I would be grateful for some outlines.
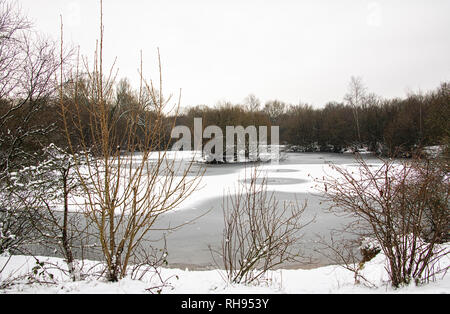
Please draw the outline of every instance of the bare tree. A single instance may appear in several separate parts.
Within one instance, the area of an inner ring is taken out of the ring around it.
[[[70,133],[67,127],[69,120],[73,122],[78,130],[83,130],[86,126],[81,118],[76,113],[81,111],[81,106],[76,97],[78,88],[75,88],[75,115],[70,115],[61,97],[61,108],[69,144],[74,154],[79,149],[84,152],[92,151],[97,158],[93,161],[88,162],[86,166],[76,163],[76,170],[84,190],[86,201],[86,214],[98,230],[98,237],[107,266],[107,276],[110,281],[116,281],[127,275],[127,269],[136,253],[136,249],[150,231],[158,217],[176,207],[192,193],[198,185],[201,170],[193,177],[188,176],[192,162],[185,167],[167,157],[170,143],[164,143],[165,112],[170,109],[170,97],[164,98],[162,92],[162,74],[161,62],[159,58],[159,91],[155,89],[152,80],[148,84],[142,76],[142,59],[141,63],[141,85],[137,104],[128,115],[132,119],[126,119],[125,124],[120,123],[121,119],[120,111],[113,109],[113,92],[115,84],[115,76],[113,66],[106,76],[103,69],[103,16],[101,3],[100,38],[95,56],[93,67],[89,67],[88,62],[84,58],[84,69],[88,76],[88,95],[89,128],[90,142],[81,134],[80,148],[72,145]],[[144,92],[152,99],[152,106],[148,107],[143,99]],[[179,109],[179,100],[174,112]]]
[[[284,102],[277,100],[273,100],[275,101],[270,101],[265,104],[264,111],[269,117],[271,122],[275,123],[280,116],[286,111],[286,105]]]
[[[249,112],[255,112],[259,111],[261,106],[261,101],[253,94],[251,94],[245,98],[244,103],[245,109]]]
[[[0,252],[8,251],[12,253],[20,252],[24,253],[24,246],[33,242],[39,241],[36,232],[35,219],[40,204],[36,194],[28,184],[29,180],[23,176],[23,166],[32,164],[42,156],[36,152],[41,148],[41,142],[55,127],[55,122],[44,118],[41,114],[48,107],[55,90],[55,76],[59,66],[54,42],[34,32],[31,24],[23,14],[15,3],[6,1],[0,0],[0,195]],[[63,59],[67,58],[71,53],[63,52]]]
[[[353,112],[356,126],[358,140],[360,144],[362,141],[361,133],[360,124],[359,112],[364,105],[366,100],[366,88],[363,83],[362,77],[356,77],[352,76],[349,86],[349,92],[345,97],[345,101],[353,108]]]
[[[11,95],[11,93],[15,90],[18,83],[21,71],[19,65],[21,65],[24,60],[21,44],[23,37],[23,33],[30,30],[31,24],[15,5],[5,0],[1,0],[0,3],[0,99],[3,99]]]
[[[32,149],[27,149],[27,141],[31,142],[40,136],[45,136],[55,127],[54,123],[43,123],[36,117],[49,102],[55,91],[55,76],[59,67],[56,46],[54,42],[35,33],[31,30],[31,25],[16,6],[5,1],[0,1],[0,112],[0,171],[4,171],[10,167],[11,163],[17,160],[16,165],[26,161],[33,156],[29,154]],[[70,52],[64,52],[64,59],[69,58]]]

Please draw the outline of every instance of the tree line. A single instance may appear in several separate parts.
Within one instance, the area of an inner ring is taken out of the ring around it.
[[[369,150],[385,155],[396,155],[405,156],[421,147],[447,144],[450,136],[450,86],[448,82],[442,83],[438,88],[425,94],[410,94],[406,98],[384,99],[373,94],[367,93],[361,78],[352,77],[348,93],[346,94],[343,102],[329,102],[322,108],[316,108],[307,104],[291,105],[279,100],[269,101],[263,106],[257,97],[253,95],[248,96],[241,104],[233,104],[229,102],[220,103],[213,107],[207,106],[198,106],[186,109],[177,119],[177,124],[193,127],[193,118],[202,117],[205,125],[216,125],[224,129],[226,125],[259,126],[269,126],[276,125],[280,127],[280,139],[283,144],[295,145],[301,151],[341,152],[345,149],[366,146]]]

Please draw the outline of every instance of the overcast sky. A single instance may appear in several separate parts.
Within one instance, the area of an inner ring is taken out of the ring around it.
[[[161,51],[166,94],[183,89],[183,106],[202,104],[213,105],[220,101],[240,102],[251,92],[264,101],[278,99],[295,104],[301,101],[320,107],[333,100],[342,101],[351,76],[361,76],[370,91],[385,97],[404,97],[408,91],[425,91],[436,88],[441,82],[450,80],[450,0],[396,0],[376,1],[354,0],[350,1],[322,0],[307,1],[295,0],[151,0],[104,0],[105,56],[107,63],[111,64],[114,58],[118,57],[119,77],[127,77],[137,83],[140,50],[144,50],[144,74],[156,80],[157,46]],[[55,38],[59,39],[59,15],[63,15],[65,27],[65,41],[81,47],[81,52],[92,59],[98,32],[99,1],[87,0],[19,0],[22,9],[34,22],[37,29]]]

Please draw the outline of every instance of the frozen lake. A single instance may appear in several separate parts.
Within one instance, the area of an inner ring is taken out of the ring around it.
[[[209,247],[220,250],[222,238],[223,222],[223,214],[222,207],[224,195],[234,192],[239,183],[245,182],[251,172],[252,165],[246,164],[208,165],[199,189],[195,192],[176,210],[161,216],[154,226],[147,238],[147,245],[158,248],[162,247],[163,243],[162,239],[165,235],[168,252],[169,267],[196,269],[205,269],[216,268]],[[314,264],[310,265],[298,264],[282,265],[287,268],[307,268],[326,265],[332,263],[317,252],[318,246],[316,242],[319,236],[328,237],[331,230],[339,228],[345,221],[342,217],[338,217],[327,212],[328,205],[324,204],[320,194],[315,185],[314,178],[321,178],[325,174],[331,172],[328,162],[347,167],[356,167],[356,161],[353,155],[317,153],[288,153],[287,159],[276,164],[264,164],[260,169],[267,177],[267,188],[269,192],[273,191],[280,204],[284,201],[297,201],[302,204],[306,201],[308,205],[303,216],[305,223],[315,217],[315,221],[302,230],[303,238],[298,244],[304,254],[314,258]],[[364,157],[369,164],[378,165],[382,163],[376,157],[368,155]],[[169,227],[173,227],[185,224],[185,222],[194,221],[173,232],[161,231]],[[53,255],[47,248],[39,248],[35,253],[43,255]],[[98,259],[102,256],[92,252],[84,257],[91,259]],[[203,165],[195,164],[191,172],[196,173],[199,167],[206,167]]]
[[[206,168],[206,172],[202,180],[201,189],[192,195],[190,199],[178,210],[161,217],[155,227],[162,228],[179,225],[191,220],[205,213],[202,217],[174,232],[166,235],[169,257],[169,262],[172,267],[209,268],[214,266],[209,248],[220,249],[222,240],[223,220],[222,204],[224,195],[235,190],[239,182],[246,182],[246,173],[250,174],[249,165],[211,165]],[[315,217],[315,221],[302,230],[303,238],[299,245],[306,255],[314,257],[316,265],[326,265],[331,262],[316,252],[318,236],[329,236],[330,230],[338,228],[343,224],[345,220],[327,212],[328,205],[324,204],[320,194],[315,185],[314,178],[322,177],[329,169],[328,163],[351,167],[356,167],[356,162],[353,155],[314,153],[289,153],[287,159],[277,165],[267,164],[262,167],[262,171],[267,175],[267,185],[268,191],[274,191],[276,197],[281,205],[284,201],[297,201],[302,204],[306,200],[308,205],[304,214],[304,221],[308,221]],[[371,164],[382,164],[377,158],[372,156],[363,157]],[[311,267],[306,265],[295,264],[284,266],[295,267]]]

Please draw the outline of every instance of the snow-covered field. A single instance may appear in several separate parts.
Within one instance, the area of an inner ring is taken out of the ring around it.
[[[339,266],[331,266],[308,270],[279,270],[269,272],[265,280],[251,286],[226,284],[223,271],[194,271],[175,269],[159,269],[161,277],[165,282],[161,292],[165,294],[326,294],[384,294],[388,293],[403,294],[413,293],[430,294],[445,294],[450,293],[450,276],[439,275],[434,282],[419,286],[412,285],[395,290],[387,284],[388,276],[385,269],[385,257],[380,253],[375,259],[365,265],[362,274],[371,283],[371,287],[363,284],[355,285],[353,273]],[[110,283],[98,278],[94,270],[102,268],[98,264],[86,261],[83,270],[93,267],[85,280],[77,282],[72,282],[59,270],[52,266],[46,266],[47,270],[41,275],[43,269],[39,268],[34,278],[44,283],[31,283],[26,274],[32,273],[36,263],[36,259],[28,256],[13,256],[1,274],[1,281],[10,278],[23,278],[6,289],[0,291],[0,293],[51,294],[130,294],[157,293],[161,285],[161,280],[152,271],[147,273],[141,280],[126,278],[116,283]],[[44,262],[64,268],[66,264],[60,259],[54,258],[38,257],[39,262]],[[7,261],[8,257],[0,257],[0,268]],[[450,257],[441,262],[448,265]]]

